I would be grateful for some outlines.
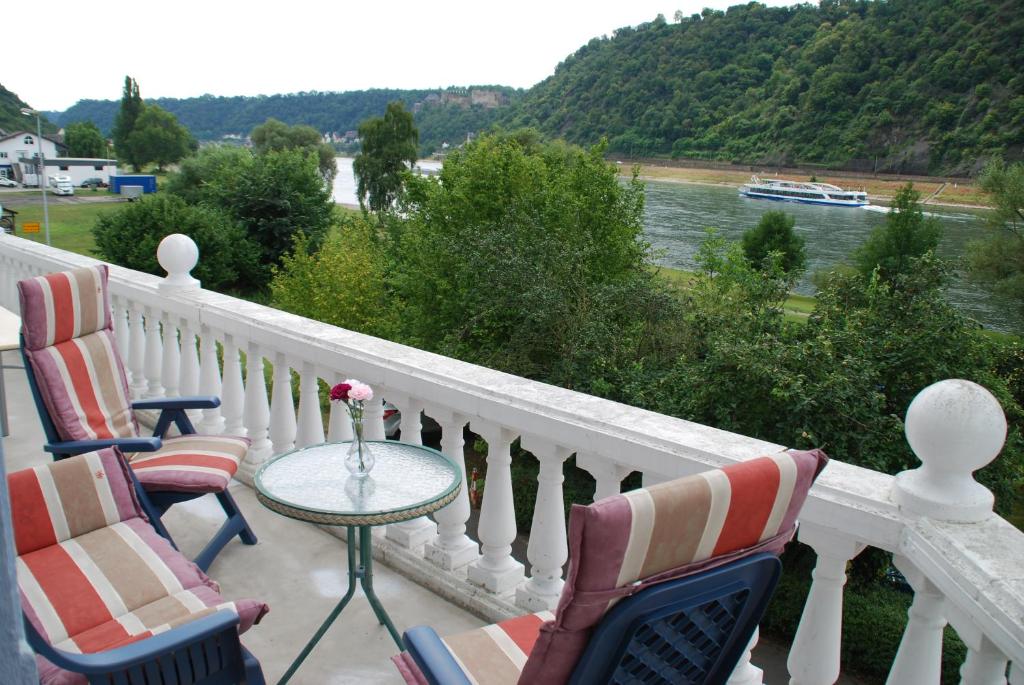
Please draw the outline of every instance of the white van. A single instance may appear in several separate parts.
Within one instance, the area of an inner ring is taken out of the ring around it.
[[[54,175],[49,177],[48,185],[52,193],[56,195],[74,195],[74,187],[70,177],[65,175]]]

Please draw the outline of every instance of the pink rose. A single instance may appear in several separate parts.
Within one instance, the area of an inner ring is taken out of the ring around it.
[[[339,400],[344,401],[348,399],[352,386],[349,382],[343,382],[332,387],[330,393],[330,399],[334,402]]]
[[[357,401],[365,401],[373,398],[373,392],[369,385],[357,382],[352,385],[352,386],[348,393],[348,398]]]

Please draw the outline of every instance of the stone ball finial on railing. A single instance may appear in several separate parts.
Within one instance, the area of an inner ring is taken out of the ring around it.
[[[947,522],[971,523],[985,520],[991,516],[994,500],[992,493],[973,479],[973,472],[989,464],[999,453],[1005,441],[1007,430],[1005,414],[996,398],[982,386],[967,380],[953,379],[938,382],[923,389],[909,405],[905,422],[905,433],[910,446],[922,463],[919,468],[902,472],[895,477],[892,494],[893,501],[909,513]]]
[[[172,234],[165,237],[160,243],[157,250],[157,259],[162,268],[168,273],[159,286],[161,291],[178,291],[200,289],[200,281],[192,277],[190,273],[198,262],[199,252],[197,245],[190,237],[182,234]]]

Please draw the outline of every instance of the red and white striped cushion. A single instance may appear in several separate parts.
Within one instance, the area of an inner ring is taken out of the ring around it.
[[[247,451],[250,441],[246,438],[231,436],[185,435],[164,439],[161,449],[155,452],[134,454],[129,457],[131,467],[142,485],[149,491],[218,492],[225,490]]]
[[[130,404],[130,397],[125,374],[112,330],[102,330],[27,353],[45,404],[61,438],[65,440],[83,440],[136,437],[139,433]]]
[[[548,611],[525,615],[442,639],[443,644],[470,680],[477,685],[515,685],[519,679],[543,624],[554,619],[554,614]],[[404,652],[392,659],[407,682],[416,685],[428,683],[421,671],[408,653]]]
[[[23,332],[27,349],[36,350],[111,327],[112,320],[107,292],[108,266],[102,264],[23,280],[18,283]]]
[[[13,528],[17,553],[23,555],[109,525],[141,516],[141,512],[123,462],[111,448],[8,474],[7,478],[11,504]]]

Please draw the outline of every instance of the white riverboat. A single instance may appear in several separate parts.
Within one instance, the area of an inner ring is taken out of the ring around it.
[[[756,176],[752,176],[750,182],[739,188],[739,193],[745,197],[812,204],[858,207],[869,205],[866,192],[845,190],[837,186],[825,183],[791,181],[778,179],[760,179]]]

